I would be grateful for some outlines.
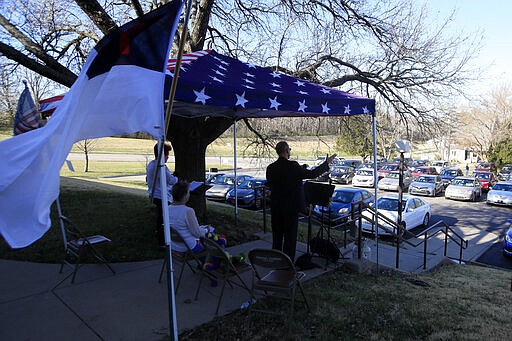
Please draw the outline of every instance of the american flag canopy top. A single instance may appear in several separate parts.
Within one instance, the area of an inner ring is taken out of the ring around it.
[[[206,50],[184,55],[181,64],[178,85],[175,97],[178,101],[197,104],[204,106],[225,108],[218,113],[225,115],[239,117],[313,116],[341,116],[361,114],[370,114],[375,112],[375,101],[321,85],[300,79],[222,55],[212,50]],[[178,103],[175,110],[176,114],[186,116],[201,115],[202,109],[187,107]],[[172,77],[176,59],[170,59],[168,66],[168,75]],[[232,109],[231,115],[227,109]],[[167,88],[171,82],[167,81]]]
[[[19,98],[14,122],[14,126],[13,131],[14,135],[18,135],[29,131],[35,129],[42,127],[40,116],[29,90],[25,83],[25,88]]]
[[[248,117],[270,117],[295,116],[299,117],[308,116],[345,116],[363,114],[371,114],[375,112],[375,103],[373,99],[366,98],[293,77],[229,57],[220,54],[212,50],[204,50],[183,55],[180,67],[179,79],[175,97],[176,101],[173,107],[173,114],[190,117],[199,116],[225,116],[237,118]],[[177,59],[170,59],[167,66],[166,88],[164,94],[168,95]]]

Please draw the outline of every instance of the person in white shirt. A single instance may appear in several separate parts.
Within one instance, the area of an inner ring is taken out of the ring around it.
[[[179,181],[173,186],[172,191],[173,202],[169,207],[169,216],[171,228],[178,232],[190,249],[196,253],[202,251],[204,248],[200,241],[200,237],[205,237],[209,232],[213,232],[212,226],[203,225],[199,225],[197,218],[194,211],[191,207],[185,206],[190,197],[189,183],[185,181]],[[171,249],[181,252],[188,251],[184,244],[172,241]]]
[[[155,159],[149,163],[146,169],[146,181],[148,188],[148,193],[153,202],[157,208],[157,235],[159,246],[162,250],[165,246],[165,241],[163,229],[162,202],[162,193],[160,185],[158,166],[158,142],[154,147],[154,151]],[[167,196],[169,204],[171,203],[171,190],[173,186],[178,180],[178,178],[170,172],[166,165],[164,164],[167,184]],[[163,154],[164,162],[168,161],[169,153],[172,149],[170,142],[165,142],[163,146],[164,156]]]

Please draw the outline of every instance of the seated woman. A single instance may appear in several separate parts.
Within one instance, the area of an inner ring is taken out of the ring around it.
[[[171,195],[172,193],[173,201],[169,208],[169,218],[171,228],[178,232],[190,249],[195,253],[201,252],[204,248],[200,241],[200,237],[215,238],[220,245],[225,244],[225,239],[217,237],[212,233],[214,229],[210,226],[200,226],[194,211],[191,207],[185,206],[190,197],[189,183],[185,181],[178,181],[172,188]],[[173,241],[171,245],[172,249],[179,252],[186,252],[187,248],[182,243],[178,243]]]

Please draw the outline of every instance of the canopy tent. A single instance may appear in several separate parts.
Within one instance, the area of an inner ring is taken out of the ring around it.
[[[347,116],[361,114],[370,114],[375,112],[375,101],[297,78],[248,63],[220,54],[212,50],[205,50],[183,55],[172,114],[188,117],[205,116],[224,116],[236,119],[249,117],[258,118],[285,117]],[[64,96],[60,95],[40,101],[41,112],[44,117],[49,116]],[[170,59],[167,68],[166,90],[168,94],[177,59]]]

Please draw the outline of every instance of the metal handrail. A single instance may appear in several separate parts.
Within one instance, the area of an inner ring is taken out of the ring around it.
[[[423,269],[426,269],[426,264],[427,246],[428,240],[443,232],[445,237],[444,246],[444,257],[447,253],[448,237],[459,246],[459,263],[461,263],[463,250],[468,248],[468,242],[447,224],[443,220],[439,221],[417,235],[409,231],[405,230],[401,233],[402,227],[397,224],[396,222],[379,213],[379,219],[394,227],[392,230],[386,226],[380,225],[376,227],[386,231],[397,241],[397,257],[396,268],[399,268],[399,250],[401,241],[413,247],[417,247],[424,243]],[[352,205],[351,219],[355,221],[356,217],[354,207],[358,205],[358,215],[359,225],[358,229],[361,231],[361,223],[362,219],[371,222],[373,227],[376,220],[362,215],[362,208],[364,207],[372,213],[373,217],[375,217],[375,211],[373,207],[363,202],[360,203],[357,203]],[[418,243],[414,243],[404,238],[405,235],[417,238],[424,237]],[[361,258],[361,233],[359,233],[358,237],[359,253],[358,257]],[[435,230],[435,232],[431,234],[428,233]]]

